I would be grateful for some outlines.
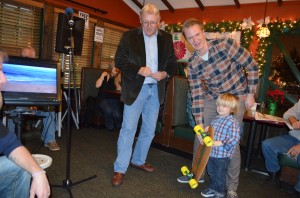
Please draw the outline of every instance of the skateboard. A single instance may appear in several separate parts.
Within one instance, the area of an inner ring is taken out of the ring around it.
[[[208,147],[205,145],[200,144],[198,148],[194,157],[192,168],[192,173],[195,173],[195,177],[196,181],[199,181],[200,178],[203,173],[204,170],[208,161],[212,147]],[[214,130],[212,126],[210,126],[208,130],[209,137],[213,140],[214,134]]]
[[[186,166],[184,166],[181,168],[181,172],[189,178],[189,183],[190,187],[194,189],[195,188],[198,186],[198,182],[205,169],[207,163],[209,158],[212,147],[211,148],[212,145],[209,147],[204,144],[200,144],[198,148],[194,157],[192,166],[192,170],[190,173]],[[213,143],[214,131],[214,130],[212,126],[210,126],[208,130],[208,132],[210,139]],[[198,126],[199,125],[195,126],[194,130],[199,130]],[[194,183],[194,179],[196,181],[197,185]]]
[[[194,189],[198,186],[198,182],[193,178],[193,174],[191,173],[187,167],[188,166],[183,166],[181,169],[182,174],[188,177],[189,179],[189,184],[192,189]]]

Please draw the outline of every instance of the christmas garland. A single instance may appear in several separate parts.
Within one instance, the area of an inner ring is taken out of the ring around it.
[[[204,24],[204,31],[207,32],[218,32],[220,33],[238,31],[242,31],[241,45],[245,47],[247,49],[249,49],[249,47],[254,35],[254,30],[251,28],[243,29],[241,25],[243,23],[240,21],[235,21],[231,22],[231,21],[226,22],[225,21],[218,23],[212,22],[208,22]],[[182,30],[182,25],[179,23],[175,24],[169,24],[165,26],[165,31],[170,32],[168,33],[175,32],[181,32]]]
[[[275,21],[271,22],[270,21],[267,25],[271,33],[271,34],[276,32],[279,33],[287,33],[291,32],[295,30],[300,30],[300,19],[292,20],[288,20],[278,19],[278,17]],[[262,73],[264,70],[264,66],[266,62],[265,56],[268,45],[271,44],[270,39],[268,38],[263,38],[259,39],[258,37],[258,46],[256,50],[257,54],[256,52],[255,58],[259,66],[259,74],[262,75]]]
[[[252,42],[254,35],[254,30],[251,25],[247,28],[243,28],[243,23],[248,20],[248,24],[252,24],[251,18],[240,21],[223,21],[219,23],[212,22],[208,22],[204,24],[204,32],[218,32],[220,33],[236,31],[242,31],[241,44],[243,46],[249,50],[250,43]],[[292,20],[285,20],[277,18],[274,22],[269,22],[267,25],[272,35],[272,32],[287,33],[296,30],[300,30],[300,19]],[[259,74],[261,75],[264,68],[265,62],[266,64],[265,57],[266,49],[270,43],[269,38],[265,38],[259,39],[258,37],[258,46],[256,52],[255,58],[259,66]],[[170,33],[173,32],[182,32],[182,25],[179,23],[175,24],[169,24],[164,27],[166,31]]]

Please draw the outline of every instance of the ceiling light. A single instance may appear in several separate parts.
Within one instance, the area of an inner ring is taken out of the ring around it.
[[[265,23],[266,16],[267,4],[267,0],[266,1],[265,5],[264,20],[263,25],[257,30],[256,35],[260,38],[265,38],[270,36],[270,32],[266,24]]]

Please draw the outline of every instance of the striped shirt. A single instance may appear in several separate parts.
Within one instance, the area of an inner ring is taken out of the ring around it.
[[[235,147],[238,143],[240,139],[240,127],[238,121],[231,115],[227,115],[229,116],[217,116],[215,120],[211,124],[214,129],[214,138],[215,142],[217,140],[222,142],[222,146],[213,146],[212,149],[210,156],[212,157],[219,158],[223,158],[227,157],[231,158],[233,151]]]
[[[208,50],[208,61],[203,60],[195,50],[189,60],[188,73],[188,77],[190,86],[192,93],[193,105],[193,114],[197,124],[203,124],[203,116],[204,104],[203,97],[206,97],[210,100],[217,99],[218,96],[224,93],[230,93],[241,98],[245,98],[247,93],[254,94],[258,82],[258,65],[250,54],[246,49],[239,45],[231,39],[225,38],[226,39],[212,40],[207,40]],[[247,76],[245,73],[246,70]]]

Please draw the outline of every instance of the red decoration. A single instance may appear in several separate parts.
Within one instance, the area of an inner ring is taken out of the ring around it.
[[[285,94],[284,92],[277,89],[275,90],[269,90],[267,93],[267,98],[270,104],[271,103],[277,103],[282,104],[284,100],[284,94]]]
[[[174,47],[175,54],[177,58],[177,60],[179,60],[183,58],[186,53],[186,49],[185,44],[181,41],[177,41],[173,43]]]

